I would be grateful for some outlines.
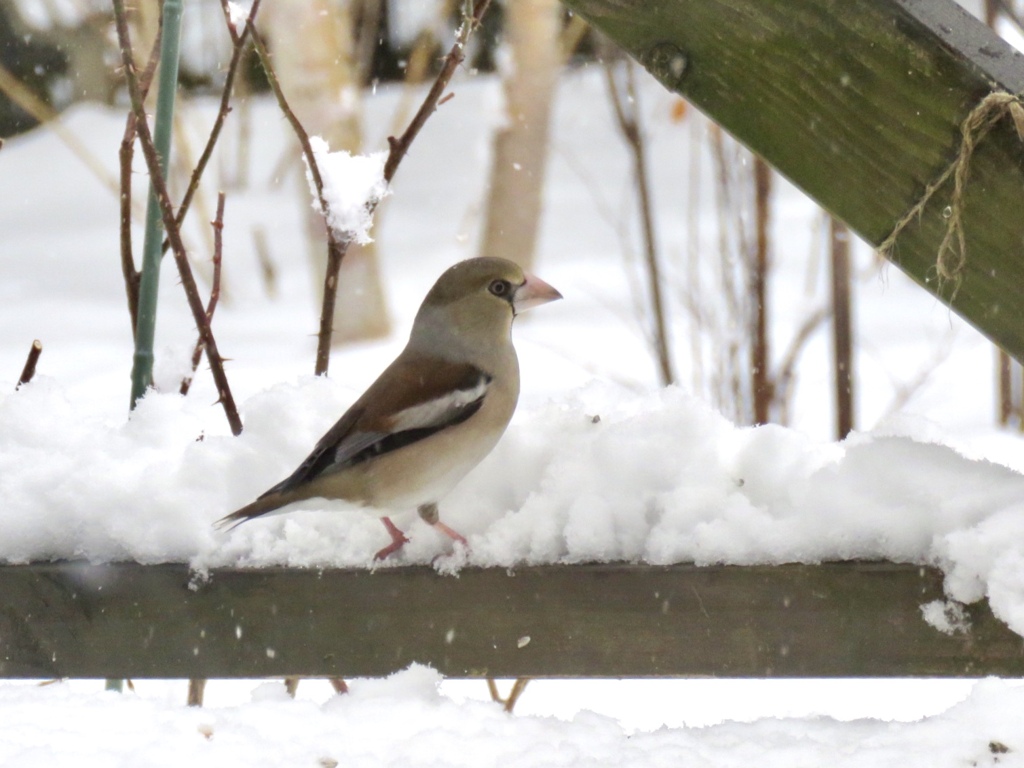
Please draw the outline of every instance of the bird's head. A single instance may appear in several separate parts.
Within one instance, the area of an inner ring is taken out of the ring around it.
[[[542,280],[523,271],[520,266],[509,260],[491,257],[480,257],[457,263],[442,274],[426,296],[417,315],[412,335],[450,333],[455,336],[470,339],[507,338],[512,321],[519,312],[562,298],[558,291]]]

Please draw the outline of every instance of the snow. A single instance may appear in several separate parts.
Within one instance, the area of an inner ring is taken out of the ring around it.
[[[791,426],[739,427],[710,404],[708,338],[698,342],[682,306],[693,287],[692,252],[716,254],[715,207],[679,179],[710,179],[702,119],[670,120],[671,98],[647,81],[639,102],[647,122],[680,386],[659,390],[637,302],[636,234],[629,161],[612,127],[600,75],[568,74],[559,95],[537,273],[567,297],[516,322],[524,391],[516,418],[496,451],[441,504],[442,519],[470,539],[469,552],[458,552],[410,511],[395,515],[412,540],[395,563],[432,563],[445,573],[461,566],[606,560],[753,564],[871,557],[937,565],[946,573],[947,600],[922,607],[922,618],[941,631],[958,631],[958,603],[988,598],[996,615],[1024,633],[1024,457],[1018,436],[992,429],[992,347],[891,267],[879,271],[866,247],[856,247],[860,431],[839,444],[830,438],[827,328],[815,333],[801,359]],[[201,569],[221,565],[366,566],[388,536],[374,516],[313,501],[305,511],[248,523],[224,536],[211,523],[281,479],[400,349],[421,297],[446,265],[473,255],[488,154],[485,126],[495,123],[499,84],[462,76],[410,151],[375,229],[396,332],[387,340],[336,351],[328,380],[311,376],[318,310],[302,239],[307,201],[298,161],[281,162],[292,137],[271,102],[253,104],[251,186],[237,189],[226,173],[225,293],[213,323],[246,430],[231,438],[207,372],[201,369],[187,399],[173,394],[194,341],[195,330],[173,274],[161,281],[156,378],[159,387],[127,418],[131,342],[117,257],[117,198],[50,134],[42,130],[7,142],[0,156],[0,173],[21,180],[18,194],[0,194],[0,560],[183,561]],[[96,682],[0,685],[0,764],[98,764],[339,764],[722,765],[979,765],[1020,763],[1022,689],[1012,683],[920,683],[895,706],[894,687],[852,690],[853,682],[829,682],[828,697],[793,682],[685,681],[670,689],[609,683],[572,695],[556,683],[534,682],[512,718],[467,691],[419,666],[384,681],[353,681],[350,696],[318,693],[285,700],[278,684],[236,683],[219,704],[216,681],[206,710],[185,709],[181,684],[139,683],[140,694],[102,694]],[[823,277],[813,262],[816,214],[792,187],[780,182],[776,205],[776,355],[822,293]],[[79,105],[64,118],[70,128],[113,172],[124,113]],[[386,136],[399,94],[383,87],[367,104],[367,136]],[[208,274],[208,215],[201,200],[186,235],[201,280]],[[336,210],[357,213],[375,193],[355,181],[351,157],[332,179],[353,195]],[[15,380],[33,337],[45,345],[35,381],[15,391]],[[265,238],[277,275],[272,295],[261,280],[252,243],[257,232]],[[182,117],[194,137],[205,136],[213,105],[204,104]],[[229,168],[238,156],[233,114],[218,163]]]
[[[469,538],[470,547],[435,561],[437,568],[602,561],[761,564],[869,558],[937,565],[945,570],[948,597],[968,604],[988,596],[996,615],[1024,635],[1024,475],[992,462],[965,458],[948,446],[897,435],[856,433],[841,444],[817,442],[783,426],[738,427],[678,387],[635,396],[614,385],[596,383],[562,394],[518,417],[494,452],[444,501],[442,519]],[[338,502],[304,501],[301,512],[253,521],[222,536],[211,525],[227,511],[246,503],[290,471],[356,394],[328,379],[310,376],[276,385],[242,403],[246,429],[240,437],[206,432],[208,421],[222,418],[209,404],[171,394],[148,394],[131,419],[112,423],[76,406],[61,384],[45,378],[0,399],[0,522],[5,533],[0,552],[8,562],[84,558],[95,561],[189,562],[198,569],[225,566],[368,567],[388,536],[375,516]],[[410,533],[411,543],[388,564],[432,562],[451,545],[407,509],[394,517]]]
[[[227,5],[230,23],[238,34],[246,25],[251,9],[252,3],[240,3],[229,0]]]
[[[327,142],[319,136],[312,136],[309,141],[323,184],[323,194],[329,210],[328,221],[339,241],[353,240],[361,245],[373,242],[369,234],[373,218],[373,208],[390,193],[383,175],[387,152],[378,152],[367,155],[353,155],[343,150],[330,152]],[[307,166],[307,179],[313,198],[313,209],[322,214],[321,207],[311,167]]]
[[[918,722],[840,721],[830,718],[771,718],[698,727],[632,731],[612,718],[584,711],[567,720],[537,715],[508,716],[494,703],[459,699],[442,692],[440,676],[417,664],[384,680],[352,680],[350,693],[318,701],[289,699],[280,681],[257,685],[246,703],[191,709],[151,696],[79,690],[65,683],[36,688],[18,684],[0,687],[0,763],[19,767],[65,765],[224,766],[411,766],[553,766],[766,766],[831,765],[858,768],[1020,765],[1024,728],[1018,713],[1024,704],[1024,689],[1019,685],[986,680],[975,685],[965,700],[941,714]]]

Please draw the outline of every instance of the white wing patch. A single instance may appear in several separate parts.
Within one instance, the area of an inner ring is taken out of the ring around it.
[[[462,409],[483,397],[490,385],[490,377],[481,376],[476,386],[468,389],[454,390],[441,397],[410,407],[399,412],[391,419],[391,430],[395,432],[440,426],[457,418]]]

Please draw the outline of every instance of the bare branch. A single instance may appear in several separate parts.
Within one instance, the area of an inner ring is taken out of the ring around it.
[[[221,8],[230,37],[233,45],[237,47],[240,41],[240,37],[232,20],[231,10],[229,4],[229,0],[220,0]],[[243,36],[247,31],[243,30]],[[251,9],[250,10],[250,15],[253,15]]]
[[[134,67],[129,33],[123,0],[113,0],[116,26],[130,99],[136,117],[137,131],[150,176],[150,180],[159,203],[164,226],[169,239],[186,297],[204,345],[221,402],[233,434],[241,434],[242,426],[223,367],[223,363],[193,276],[160,165],[160,160],[146,119],[139,86]]]
[[[221,292],[223,229],[223,221],[225,201],[225,194],[222,190],[218,195],[216,217],[212,224],[214,232],[213,271],[211,292],[205,311],[207,322],[211,323]],[[196,342],[191,359],[191,370],[189,375],[181,381],[179,392],[182,396],[187,395],[202,356],[205,346],[201,336]]]
[[[333,331],[332,325],[336,296],[338,275],[341,263],[351,242],[351,237],[340,242],[328,220],[327,225],[328,255],[315,368],[315,375],[326,375],[329,366],[330,342]],[[289,105],[272,64],[264,42],[250,20],[247,27],[280,108],[293,129],[300,144],[315,187],[321,211],[326,220],[329,216],[329,205],[325,197],[323,181],[307,132]]]
[[[189,680],[187,699],[187,706],[194,707],[201,707],[203,704],[204,693],[207,680],[204,678],[193,678]]]
[[[810,338],[822,324],[833,315],[828,307],[819,307],[805,317],[789,345],[783,357],[774,381],[774,396],[781,411],[780,422],[785,424],[788,420],[788,406],[797,363],[806,345]]]
[[[133,339],[136,335],[138,318],[139,290],[141,275],[134,262],[131,231],[132,207],[132,168],[134,157],[134,145],[137,134],[135,113],[131,111],[128,115],[119,151],[120,177],[120,251],[122,271],[125,283]],[[162,34],[162,22],[158,29],[147,65],[139,79],[140,94],[144,102],[148,93],[158,61]]]
[[[477,0],[469,17],[464,20],[457,33],[455,42],[445,59],[440,72],[420,107],[400,137],[389,137],[389,154],[384,167],[384,180],[390,183],[410,146],[431,114],[435,111],[452,76],[465,57],[465,47],[470,35],[477,28],[491,0]],[[352,240],[349,236],[339,241],[330,225],[327,226],[328,256],[320,323],[315,371],[316,375],[325,375],[328,371],[339,270]],[[330,210],[323,191],[323,181],[311,147],[307,133],[289,106],[272,66],[268,51],[250,19],[247,27],[278,103],[296,134],[309,167],[322,212],[326,218]],[[377,207],[377,201],[372,201],[367,205],[371,213]]]
[[[37,363],[42,351],[42,346],[40,340],[34,340],[22,371],[17,382],[16,389],[31,381],[35,374]]]
[[[751,334],[752,338],[751,359],[751,385],[754,413],[754,424],[763,424],[769,421],[775,386],[770,370],[768,292],[768,281],[770,269],[770,205],[772,182],[771,168],[763,158],[755,155],[753,168],[754,188],[755,249],[749,258],[748,290],[752,300]]]
[[[230,103],[235,81],[245,49],[250,28],[254,23],[262,0],[254,0],[243,31],[239,34],[232,25],[226,0],[221,0],[222,8],[225,15],[226,24],[233,43],[232,56],[229,63],[221,96],[219,108],[205,146],[192,174],[176,216],[176,220],[180,228],[186,216],[217,142],[226,119],[231,110]],[[170,244],[166,238],[163,244],[163,252],[167,251]]]
[[[615,77],[612,62],[607,62],[605,68],[606,79],[618,126],[632,153],[644,243],[644,261],[647,273],[649,294],[652,312],[654,349],[661,383],[667,385],[675,382],[669,347],[667,326],[662,297],[660,267],[655,240],[652,206],[650,196],[650,186],[647,174],[644,142],[635,108],[637,96],[631,61],[624,64],[626,76],[625,95],[620,89]],[[627,110],[626,100],[632,107]]]
[[[876,424],[881,422],[902,410],[910,400],[920,392],[933,376],[937,368],[945,362],[952,354],[954,347],[951,337],[947,337],[940,345],[933,349],[929,359],[924,362],[916,373],[908,379],[901,381],[890,375],[893,388],[893,397]]]
[[[310,141],[309,135],[290,106],[271,62],[269,53],[261,36],[250,18],[247,22],[247,28],[278,104],[296,135],[309,168],[316,190],[321,210],[326,218],[329,208],[324,192],[323,180]],[[328,226],[328,237],[333,240],[334,234]]]
[[[470,18],[465,18],[457,33],[455,42],[444,60],[441,70],[419,109],[400,138],[388,137],[390,151],[384,169],[384,179],[390,183],[407,151],[429,117],[435,111],[444,91],[458,67],[465,59],[465,48],[471,34],[480,24],[483,16],[490,4],[490,0],[476,0]]]
[[[98,156],[80,139],[78,135],[67,127],[56,110],[39,97],[13,74],[7,67],[0,63],[0,92],[40,123],[46,125],[83,163],[102,184],[117,195],[119,188],[117,181],[107,168],[106,163]]]
[[[507,697],[501,697],[494,679],[488,676],[487,681],[488,688],[492,701],[502,704],[505,712],[512,713],[516,704],[526,688],[531,678],[527,677],[520,677],[516,678],[510,691]]]

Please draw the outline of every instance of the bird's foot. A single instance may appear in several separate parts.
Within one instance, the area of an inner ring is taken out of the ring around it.
[[[468,540],[462,535],[439,520],[432,524],[434,528],[440,531],[458,543],[460,543],[468,549],[469,545]]]
[[[374,560],[383,560],[402,548],[409,540],[401,530],[391,521],[389,517],[383,517],[382,521],[391,537],[391,543],[377,552],[374,557]]]
[[[455,543],[454,551],[450,553],[436,556],[432,561],[432,566],[441,573],[450,574],[456,574],[468,563],[469,545],[467,539],[456,531],[443,523],[437,522],[432,526],[452,539]]]

